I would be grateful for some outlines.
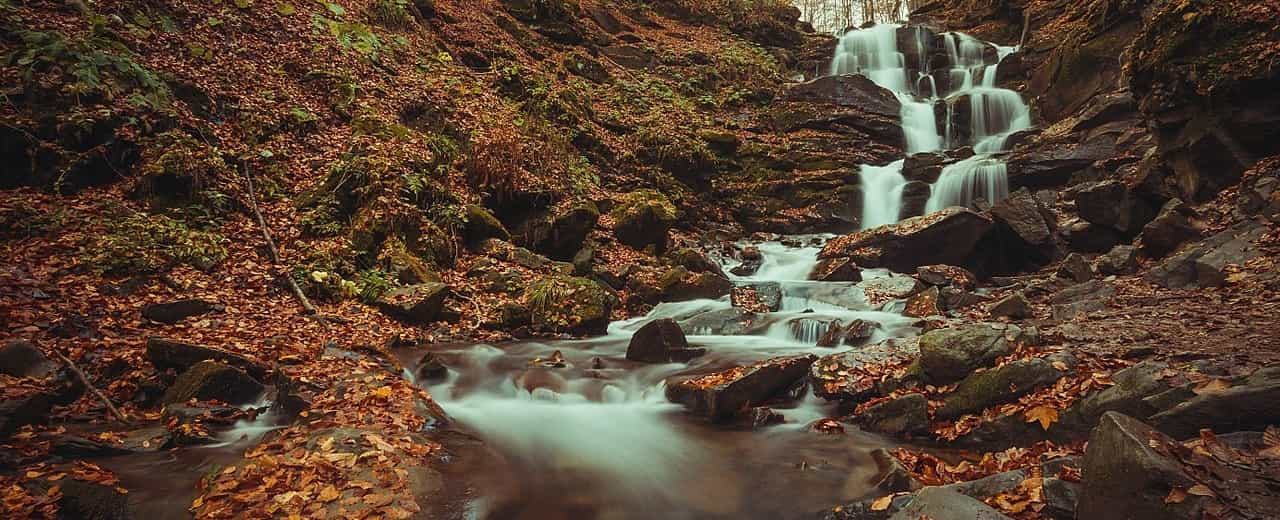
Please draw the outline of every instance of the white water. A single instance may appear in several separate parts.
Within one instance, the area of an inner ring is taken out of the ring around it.
[[[952,206],[967,206],[980,198],[994,203],[1008,196],[1007,167],[995,154],[1004,151],[1008,135],[1031,126],[1030,110],[1017,92],[995,87],[999,62],[1017,49],[990,45],[960,32],[939,34],[948,59],[948,68],[942,71],[928,71],[927,33],[919,27],[909,27],[908,49],[898,49],[900,24],[881,24],[869,28],[848,32],[839,40],[831,66],[831,74],[862,74],[895,94],[902,103],[901,122],[908,154],[973,146],[976,156],[948,166],[932,186],[926,213]],[[896,222],[901,219],[901,197],[906,180],[901,173],[903,161],[883,166],[863,165],[860,170],[863,205],[861,228],[866,229]],[[959,128],[952,124],[962,107],[970,114],[967,128]],[[934,105],[945,104],[945,119],[940,133]],[[919,70],[909,69],[907,52],[919,57]],[[946,78],[946,88],[939,88],[939,80]]]

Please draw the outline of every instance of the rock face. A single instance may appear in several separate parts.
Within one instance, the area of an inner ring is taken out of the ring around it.
[[[864,412],[857,415],[853,420],[865,430],[888,435],[900,435],[920,433],[928,431],[930,423],[928,411],[928,400],[924,394],[912,393],[868,407]]]
[[[380,311],[391,317],[413,325],[428,325],[438,319],[449,291],[448,286],[442,283],[423,283],[392,290],[378,299],[376,305]]]
[[[242,370],[213,361],[201,361],[182,373],[161,399],[161,404],[171,404],[182,403],[194,398],[200,400],[219,400],[233,405],[249,403],[263,393],[264,387]]]
[[[668,317],[647,323],[634,333],[631,339],[626,354],[626,359],[647,363],[664,363],[672,361],[684,361],[705,353],[705,348],[690,349],[684,333],[676,322]]]
[[[1183,471],[1181,464],[1171,457],[1152,449],[1151,442],[1170,442],[1169,438],[1135,419],[1117,412],[1107,412],[1091,434],[1083,466],[1084,483],[1077,510],[1078,518],[1105,520],[1125,520],[1142,518],[1179,519],[1200,519],[1203,514],[1203,497],[1190,495],[1183,501],[1166,503],[1165,499],[1173,488],[1188,489],[1197,483]]]
[[[1177,289],[1220,286],[1227,280],[1224,270],[1228,265],[1241,264],[1262,254],[1253,243],[1266,233],[1266,227],[1254,221],[1245,221],[1167,259],[1163,263],[1147,272],[1143,280],[1166,288]]]
[[[1181,244],[1199,237],[1201,232],[1194,226],[1195,212],[1179,199],[1173,199],[1165,204],[1156,218],[1145,226],[1140,237],[1143,253],[1152,258],[1161,258],[1177,249]]]
[[[757,405],[777,395],[805,376],[809,368],[817,358],[812,355],[776,358],[670,384],[666,392],[668,399],[686,406],[693,413],[721,423],[732,419],[736,413],[752,405]]]
[[[216,348],[153,336],[146,341],[146,357],[157,369],[163,371],[172,369],[180,373],[185,371],[201,361],[211,360],[226,364],[243,370],[251,376],[260,380],[265,377],[266,370],[264,366],[242,355]]]
[[[144,307],[142,311],[142,316],[147,319],[161,323],[172,324],[194,316],[205,314],[214,310],[214,305],[202,299],[185,299],[171,302],[151,304]]]
[[[1034,334],[1017,326],[1000,324],[974,324],[958,328],[933,330],[920,337],[920,365],[927,379],[934,384],[947,384],[963,379],[975,369],[993,364],[997,358],[1010,353],[1017,342],[1033,342]]]
[[[898,272],[912,272],[921,265],[940,264],[964,266],[975,247],[993,226],[990,218],[968,210],[953,207],[929,215],[908,219],[898,223],[836,238],[827,243],[819,255],[820,259],[847,258],[862,267],[885,268]]]
[[[54,366],[41,350],[32,343],[22,340],[12,340],[0,348],[0,374],[5,374],[17,377],[43,378],[51,372]]]
[[[1107,226],[1123,234],[1129,235],[1135,234],[1155,216],[1155,211],[1144,201],[1138,198],[1124,183],[1117,181],[1103,181],[1087,186],[1078,192],[1076,198],[1077,211],[1083,219],[1093,224]]]

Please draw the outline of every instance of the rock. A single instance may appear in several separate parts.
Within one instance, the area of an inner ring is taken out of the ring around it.
[[[903,312],[903,316],[922,318],[932,316],[941,316],[943,313],[940,300],[940,294],[937,286],[933,286],[912,296],[907,300],[905,308]]]
[[[442,283],[424,283],[395,289],[386,293],[377,300],[376,305],[381,312],[393,318],[409,324],[423,326],[431,324],[440,317],[445,299],[449,292],[448,286]]]
[[[992,305],[989,310],[992,317],[1006,317],[1015,320],[1020,320],[1030,318],[1034,316],[1034,312],[1029,301],[1022,292],[1015,292]]]
[[[672,357],[670,352],[688,350],[689,346],[682,330],[675,320],[668,318],[664,318],[648,322],[634,333],[628,346],[625,357],[629,360],[647,363],[666,363],[671,361]]]
[[[60,497],[57,501],[58,509],[58,518],[90,520],[130,520],[134,518],[129,504],[128,495],[116,490],[116,486],[94,482],[71,479],[65,479],[57,484],[60,489]]]
[[[941,173],[943,168],[950,160],[946,155],[935,152],[924,152],[910,155],[905,159],[901,174],[909,181],[916,181],[931,184],[936,182]]]
[[[1049,220],[1046,216],[1047,210],[1042,208],[1038,200],[1028,191],[1024,189],[1014,193],[1008,198],[995,204],[991,209],[991,213],[996,222],[1008,227],[1016,236],[1028,245],[1037,246],[1051,245],[1053,241],[1053,231],[1056,227],[1056,221]]]
[[[873,113],[897,116],[901,109],[901,103],[894,94],[863,75],[847,74],[821,77],[808,82],[790,85],[781,98],[785,101],[816,102],[855,107]]]
[[[1158,216],[1145,226],[1140,236],[1142,252],[1148,257],[1158,259],[1174,251],[1182,244],[1200,237],[1200,232],[1194,224],[1195,214],[1194,210],[1178,199],[1172,199],[1163,206]]]
[[[815,397],[841,402],[843,411],[869,399],[887,394],[901,388],[915,387],[910,383],[919,379],[920,372],[918,364],[909,368],[904,376],[889,382],[883,382],[865,375],[865,366],[907,362],[918,356],[917,338],[904,339],[889,339],[857,349],[853,349],[823,357],[811,367],[810,379]]]
[[[41,379],[50,374],[55,366],[37,346],[25,340],[10,340],[4,347],[0,347],[0,374],[5,374],[20,378],[28,377],[37,379]]]
[[[202,299],[185,299],[171,302],[151,304],[145,306],[142,310],[142,316],[152,321],[168,324],[176,323],[187,318],[208,313],[214,310],[214,305]]]
[[[217,400],[234,405],[252,403],[264,390],[264,386],[240,369],[214,361],[201,361],[182,373],[161,399],[161,404],[173,404],[182,403],[194,398],[200,400]]]
[[[742,306],[737,303],[737,299],[754,292],[754,301],[770,312],[775,312],[780,309],[782,301],[782,295],[781,284],[777,282],[759,282],[757,283],[746,284],[736,287],[731,295],[731,300],[734,306]]]
[[[495,217],[493,213],[483,206],[473,204],[463,207],[465,221],[464,236],[467,243],[475,245],[487,239],[491,238],[505,241],[510,239],[510,234],[500,221]]]
[[[889,520],[918,520],[922,518],[933,520],[1009,520],[1009,518],[979,501],[952,490],[941,487],[927,487],[920,490],[911,501],[903,509],[892,516]]]
[[[972,292],[962,290],[952,287],[945,287],[940,290],[944,308],[948,310],[959,310],[990,301],[990,297]]]
[[[415,375],[418,381],[429,382],[437,382],[442,381],[448,376],[448,368],[435,353],[427,353],[420,359]]]
[[[1073,250],[1086,253],[1104,253],[1124,241],[1124,236],[1119,232],[1109,227],[1091,224],[1082,221],[1068,226],[1065,233],[1068,246]]]
[[[943,419],[954,419],[966,414],[978,413],[992,406],[1014,400],[1039,388],[1053,384],[1065,374],[1067,370],[1075,364],[1075,360],[1069,356],[1053,356],[1046,358],[1030,358],[1013,361],[997,368],[972,374],[961,381],[955,391],[946,396],[943,406],[935,412],[935,417]]]
[[[1183,501],[1178,502],[1165,500],[1173,488],[1188,489],[1198,483],[1185,473],[1179,461],[1156,450],[1150,444],[1173,442],[1169,438],[1134,418],[1115,412],[1108,412],[1102,416],[1100,423],[1090,436],[1082,470],[1084,477],[1077,510],[1077,517],[1095,520],[1164,519],[1200,519],[1205,514],[1203,509],[1207,497],[1189,494]]]
[[[1091,428],[1106,412],[1116,412],[1135,417],[1146,418],[1159,411],[1148,402],[1147,398],[1166,391],[1170,388],[1162,373],[1170,367],[1163,362],[1146,361],[1119,371],[1112,375],[1114,385],[1085,398],[1072,408],[1071,417],[1064,417],[1064,420],[1072,419],[1079,424],[1071,425],[1081,429]]]
[[[927,204],[932,192],[931,185],[920,181],[910,181],[903,186],[901,196],[901,202],[899,218],[904,218],[920,216],[924,214],[927,208]]]
[[[658,59],[656,55],[653,51],[640,47],[629,45],[621,45],[602,48],[601,53],[608,57],[611,61],[624,68],[636,70],[647,70],[655,67],[658,63]]]
[[[1110,180],[1096,183],[1086,186],[1077,193],[1075,201],[1078,213],[1085,220],[1093,224],[1111,227],[1123,234],[1130,235],[1135,234],[1155,216],[1155,211],[1145,202],[1132,193],[1126,185],[1119,181]]]
[[[514,237],[516,243],[557,260],[569,260],[580,250],[585,240],[596,224],[600,215],[598,208],[592,203],[586,202],[559,209],[553,214],[531,219],[520,226]]]
[[[930,425],[930,418],[928,412],[928,398],[923,394],[911,393],[870,406],[852,419],[866,431],[897,436],[928,432]]]
[[[733,283],[723,277],[710,272],[696,273],[691,273],[683,267],[676,267],[664,274],[657,282],[661,300],[667,302],[675,302],[699,299],[716,299],[729,294],[734,287]]]
[[[571,261],[573,268],[573,275],[578,276],[589,276],[593,271],[593,266],[595,259],[595,252],[594,248],[585,246],[576,253]]]
[[[834,258],[832,259],[823,259],[818,262],[810,276],[810,280],[829,282],[858,282],[862,280],[861,271],[857,264],[847,258]]]
[[[618,303],[617,298],[609,288],[593,280],[585,278],[558,275],[543,278],[528,285],[524,293],[525,301],[529,303],[530,320],[534,328],[543,332],[588,335],[604,334],[610,321],[613,308]]]
[[[879,324],[870,320],[854,319],[846,327],[838,320],[831,323],[818,341],[818,346],[833,347],[843,344],[853,346],[860,346],[872,337],[875,331],[879,328]]]
[[[598,84],[606,83],[610,80],[610,75],[607,69],[598,61],[582,53],[575,52],[565,57],[563,64],[566,70],[571,73]]]
[[[1137,248],[1130,245],[1118,245],[1113,248],[1107,253],[1099,257],[1095,260],[1094,267],[1097,272],[1104,275],[1126,275],[1133,274],[1139,268],[1136,254]]]
[[[1034,334],[1017,326],[992,323],[967,325],[957,328],[931,330],[920,337],[920,364],[926,378],[933,384],[945,385],[965,378],[975,369],[992,365],[996,359],[1012,352],[1015,344],[1023,342],[1034,343]]]
[[[46,392],[36,391],[13,397],[0,397],[0,439],[6,439],[10,435],[23,426],[46,421],[55,402],[52,395]]]
[[[1273,156],[1259,162],[1250,171],[1246,172],[1238,190],[1236,202],[1236,214],[1244,218],[1262,217],[1273,222],[1280,220],[1280,156]]]
[[[692,413],[706,417],[714,421],[723,422],[730,420],[741,410],[764,402],[790,387],[806,375],[817,357],[812,355],[775,358],[699,377],[678,381],[668,385],[666,393],[668,399],[686,406]]]
[[[1255,221],[1245,221],[1170,257],[1161,264],[1149,270],[1143,279],[1149,283],[1172,289],[1220,286],[1226,282],[1226,274],[1223,270],[1229,265],[1240,265],[1262,254],[1254,243],[1265,234],[1267,228]]]
[[[878,490],[887,493],[895,493],[911,491],[922,487],[920,483],[914,479],[909,471],[887,450],[883,448],[876,448],[869,453],[877,466],[877,475],[873,480]]]
[[[1065,480],[1055,477],[1045,477],[1042,483],[1042,496],[1046,507],[1040,512],[1056,520],[1075,520],[1079,495],[1083,487],[1081,483]]]
[[[1053,304],[1064,304],[1073,303],[1090,300],[1105,300],[1110,298],[1116,294],[1116,289],[1112,284],[1102,280],[1092,280],[1087,282],[1076,284],[1061,290],[1053,294],[1048,301]]]
[[[679,321],[682,331],[688,335],[745,335],[757,328],[756,317],[754,312],[738,308],[731,308],[704,312]]]
[[[934,286],[945,287],[953,287],[965,290],[973,290],[976,286],[977,280],[973,273],[963,268],[945,265],[927,265],[918,267],[916,273],[921,282]]]
[[[614,236],[622,243],[641,250],[652,245],[657,253],[665,250],[669,230],[676,220],[676,208],[666,196],[654,190],[639,190],[626,195],[609,214],[614,221]]]
[[[731,273],[738,276],[750,276],[755,274],[763,263],[763,256],[759,248],[752,246],[745,247],[740,255],[740,259],[741,263],[730,270]]]
[[[828,242],[819,255],[820,259],[847,258],[862,267],[882,267],[898,272],[914,272],[920,265],[942,264],[963,266],[978,243],[993,226],[990,218],[968,210],[952,207],[929,215],[907,219],[896,224],[883,226],[836,238]]]
[[[265,366],[245,356],[217,348],[157,337],[149,337],[146,343],[146,357],[159,371],[174,370],[180,374],[201,361],[212,360],[241,369],[253,377],[260,380],[264,379],[267,371]]]
[[[1063,261],[1056,272],[1060,276],[1078,283],[1087,282],[1093,278],[1093,271],[1087,260],[1081,255],[1077,253],[1070,253]]]
[[[682,266],[691,272],[699,273],[704,272],[709,272],[717,275],[721,277],[727,278],[721,266],[712,260],[705,252],[689,248],[682,248],[669,253],[667,256],[668,261],[674,265]]]
[[[892,276],[869,279],[858,283],[855,288],[862,293],[866,305],[877,308],[890,301],[907,299],[923,291],[926,287],[913,277],[896,275]],[[821,299],[826,299],[830,303],[840,304],[849,308],[857,308],[856,304],[845,304],[826,295],[814,295]],[[856,294],[847,296],[856,296]]]
[[[1185,401],[1150,417],[1151,424],[1164,433],[1180,439],[1194,436],[1204,427],[1220,434],[1238,431],[1265,430],[1269,425],[1280,424],[1280,367],[1266,367],[1258,370],[1228,388],[1210,391],[1202,391]]]

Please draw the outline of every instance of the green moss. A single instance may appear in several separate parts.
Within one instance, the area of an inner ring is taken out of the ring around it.
[[[649,213],[669,225],[674,222],[678,215],[676,206],[663,194],[655,190],[638,190],[622,196],[616,205],[610,213],[610,217],[619,222],[629,221]]]
[[[140,175],[135,184],[133,194],[161,207],[176,207],[193,204],[199,205],[214,215],[224,215],[234,209],[236,204],[228,193],[233,192],[236,179],[235,171],[225,162],[219,149],[195,138],[184,132],[175,130],[162,133],[147,141],[143,161],[139,168]]]
[[[550,276],[531,283],[526,287],[523,297],[530,310],[534,326],[540,330],[548,332],[603,333],[616,300],[612,294],[598,283],[590,279],[567,276]]]
[[[227,252],[223,245],[227,239],[216,233],[192,230],[184,223],[162,215],[150,215],[140,212],[113,218],[108,222],[105,232],[92,235],[79,254],[80,263],[95,272],[114,275],[139,274],[161,272],[177,265],[185,264],[204,270],[209,269],[226,258]]]

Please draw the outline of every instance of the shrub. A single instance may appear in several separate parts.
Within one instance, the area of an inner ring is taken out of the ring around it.
[[[183,222],[161,215],[150,215],[139,212],[108,221],[106,232],[93,235],[79,253],[81,264],[98,273],[114,275],[155,273],[165,271],[175,266],[185,264],[206,271],[227,257],[227,250],[222,246],[226,239],[216,233],[192,230]]]

